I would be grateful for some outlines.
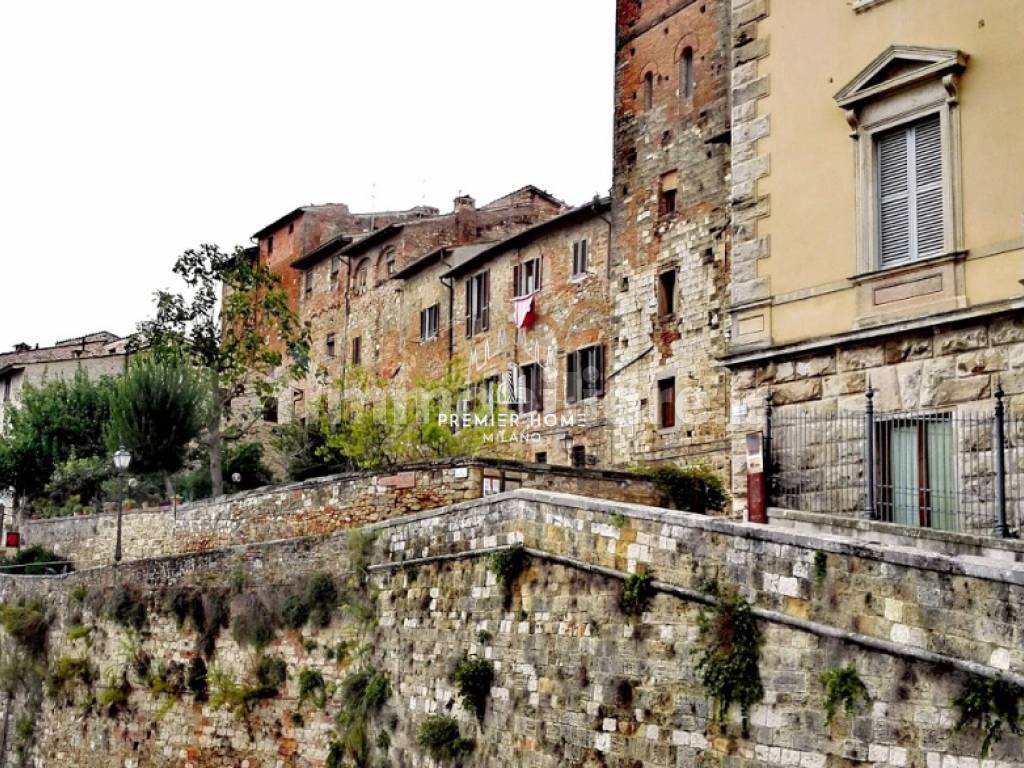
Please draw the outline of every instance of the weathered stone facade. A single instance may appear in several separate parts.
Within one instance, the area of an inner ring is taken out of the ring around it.
[[[728,377],[716,360],[725,350],[729,252],[728,171],[729,92],[728,4],[724,2],[638,2],[623,0],[618,8],[613,204],[614,237],[611,296],[615,338],[612,358],[616,392],[609,417],[614,426],[614,454],[633,460],[726,465],[725,417],[728,410]],[[674,379],[675,424],[664,427],[660,401],[670,379]]]
[[[364,526],[413,513],[518,488],[533,488],[633,503],[659,503],[662,498],[650,481],[626,473],[519,464],[505,461],[468,460],[403,466],[384,471],[346,474],[250,492],[174,508],[124,511],[122,525],[123,548],[125,560],[153,558],[251,543],[321,535]],[[26,545],[41,545],[74,562],[78,568],[106,565],[111,561],[117,521],[116,511],[99,514],[23,521],[20,529]]]
[[[342,696],[333,685],[324,710],[298,703],[298,671],[315,668],[332,685],[354,669],[368,667],[388,674],[393,691],[381,722],[390,737],[383,752],[394,765],[430,766],[416,742],[416,730],[427,714],[452,712],[476,747],[465,765],[508,765],[510,754],[522,766],[800,766],[812,768],[866,764],[897,768],[1020,768],[1021,738],[1008,736],[994,746],[987,762],[979,761],[981,734],[974,728],[956,731],[956,700],[970,674],[1019,681],[1024,671],[1024,641],[1014,617],[1024,608],[1024,578],[1019,563],[972,560],[749,525],[537,491],[523,491],[383,523],[367,555],[376,622],[368,626],[343,611],[325,630],[282,631],[264,652],[284,659],[290,678],[277,695],[255,704],[244,719],[206,703],[149,692],[129,673],[127,708],[115,718],[46,697],[36,721],[32,753],[39,767],[73,761],[80,766],[322,766]],[[245,572],[243,589],[285,594],[305,575],[323,570],[342,580],[350,574],[350,547],[344,535],[214,551],[83,572],[64,578],[0,579],[0,597],[44,596],[59,620],[50,633],[50,660],[89,653],[98,667],[99,688],[128,668],[132,642],[91,607],[116,582],[133,585],[145,596],[150,616],[138,642],[153,664],[188,663],[196,651],[192,630],[181,630],[166,609],[167,588],[188,584],[204,588],[229,573]],[[758,665],[766,696],[753,710],[749,737],[741,736],[737,712],[718,724],[694,666],[705,585],[737,586],[763,627],[765,642]],[[481,725],[459,701],[451,666],[467,653],[492,660],[496,674]],[[853,663],[872,699],[826,726],[820,674]],[[509,602],[487,566],[487,554],[516,542],[525,546],[532,559],[513,585]],[[641,571],[654,573],[656,594],[643,616],[627,617],[618,609],[624,575]],[[236,680],[248,679],[255,659],[225,631],[218,638],[214,668]],[[328,659],[324,651],[340,641],[370,644],[366,659]],[[76,624],[93,627],[88,641],[67,639],[66,630]],[[80,607],[66,597],[80,583],[91,592]],[[75,702],[88,697],[80,685]]]

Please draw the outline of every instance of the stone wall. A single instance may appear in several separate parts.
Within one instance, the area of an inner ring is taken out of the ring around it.
[[[1024,415],[1024,319],[1011,315],[952,325],[933,323],[925,327],[885,333],[869,339],[819,347],[812,350],[749,356],[749,361],[739,357],[732,361],[733,439],[733,490],[739,505],[745,504],[746,483],[743,438],[748,431],[763,430],[765,397],[771,392],[775,410],[779,415],[863,413],[868,382],[874,390],[874,408],[878,414],[905,413],[992,414],[996,385],[1003,387],[1008,412]],[[976,495],[988,492],[979,485],[992,479],[971,478],[972,465],[989,472],[991,444],[987,432],[974,440],[969,432],[957,444],[958,453],[974,455],[974,460],[964,460],[957,479],[976,483]],[[1018,445],[1022,436],[1008,433],[1010,445]],[[857,462],[859,448],[854,447],[847,459]],[[1007,466],[1010,473],[1021,473],[1024,466]],[[857,435],[845,434],[843,441],[855,441]],[[858,507],[855,499],[846,511],[855,512]],[[850,480],[855,489],[861,478],[855,476]],[[827,435],[817,435],[824,444]]]
[[[179,700],[142,690],[130,672],[129,710],[113,719],[81,708],[83,688],[69,707],[45,698],[35,724],[34,765],[127,766],[322,766],[342,699],[334,688],[323,711],[307,703],[296,719],[299,670],[315,668],[333,685],[359,666],[384,671],[394,690],[378,726],[389,734],[386,759],[393,765],[430,766],[414,740],[426,714],[451,712],[476,746],[466,765],[563,766],[747,766],[1020,768],[1024,743],[1016,736],[996,744],[987,762],[979,761],[981,734],[971,727],[957,733],[955,701],[969,672],[1020,681],[1024,668],[1024,636],[1015,618],[1024,607],[1024,574],[1020,566],[962,559],[633,506],[527,490],[380,524],[368,555],[376,622],[367,626],[343,611],[326,629],[279,633],[265,652],[285,659],[291,677],[279,695],[257,704],[244,720],[185,694]],[[191,660],[195,638],[166,615],[167,587],[191,584],[211,588],[243,572],[243,591],[268,588],[283,595],[306,573],[326,569],[340,582],[350,577],[350,546],[342,535],[128,563],[117,576],[105,568],[61,578],[0,578],[0,597],[45,596],[60,622],[51,632],[49,659],[87,654],[98,665],[100,682],[120,675],[132,646],[124,631],[97,617],[93,606],[115,579],[141,590],[149,602],[149,620],[139,642],[154,664]],[[765,700],[753,710],[749,738],[742,737],[736,712],[717,724],[694,667],[700,613],[707,599],[701,585],[735,585],[752,604],[766,637],[759,661]],[[461,704],[450,675],[455,662],[466,653],[491,659],[496,675],[481,725]],[[853,663],[872,701],[825,726],[820,673]],[[511,543],[525,543],[532,558],[507,599],[487,565],[487,554]],[[619,609],[622,576],[642,569],[654,573],[658,592],[642,617],[625,617]],[[239,680],[247,678],[255,656],[224,631],[219,639],[212,667]],[[368,645],[368,657],[339,662],[324,655],[339,640]],[[74,622],[95,627],[88,641],[67,639],[66,630]],[[81,607],[66,597],[78,583],[90,590]]]
[[[528,487],[638,503],[657,503],[660,497],[649,481],[623,473],[501,462],[469,461],[412,465],[386,472],[340,475],[236,495],[172,509],[124,512],[122,523],[123,551],[125,560],[157,557],[248,543],[327,534],[480,497],[493,491]],[[22,526],[23,544],[44,546],[73,561],[80,568],[110,563],[116,535],[116,512],[95,515],[25,521]]]

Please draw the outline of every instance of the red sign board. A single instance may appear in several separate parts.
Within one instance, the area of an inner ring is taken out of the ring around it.
[[[16,531],[6,531],[5,546],[8,548],[16,548],[20,547],[20,533]]]

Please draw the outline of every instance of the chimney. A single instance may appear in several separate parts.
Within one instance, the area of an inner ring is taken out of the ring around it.
[[[29,344],[22,342],[14,344],[14,352],[26,352],[32,350]]]
[[[465,211],[469,211],[476,210],[476,206],[474,198],[469,195],[459,195],[454,200],[454,212],[459,213]]]

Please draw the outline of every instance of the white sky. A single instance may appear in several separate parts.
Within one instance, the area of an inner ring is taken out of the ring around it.
[[[57,339],[105,329],[122,335],[151,313],[153,290],[175,286],[170,268],[178,252],[202,242],[246,244],[252,232],[301,204],[345,201],[355,210],[399,208],[425,203],[449,210],[453,196],[466,191],[482,203],[531,182],[574,204],[607,192],[611,179],[614,0],[434,0],[257,2],[236,0],[137,2],[63,0],[0,3],[0,346],[6,352],[18,341],[48,345]]]

